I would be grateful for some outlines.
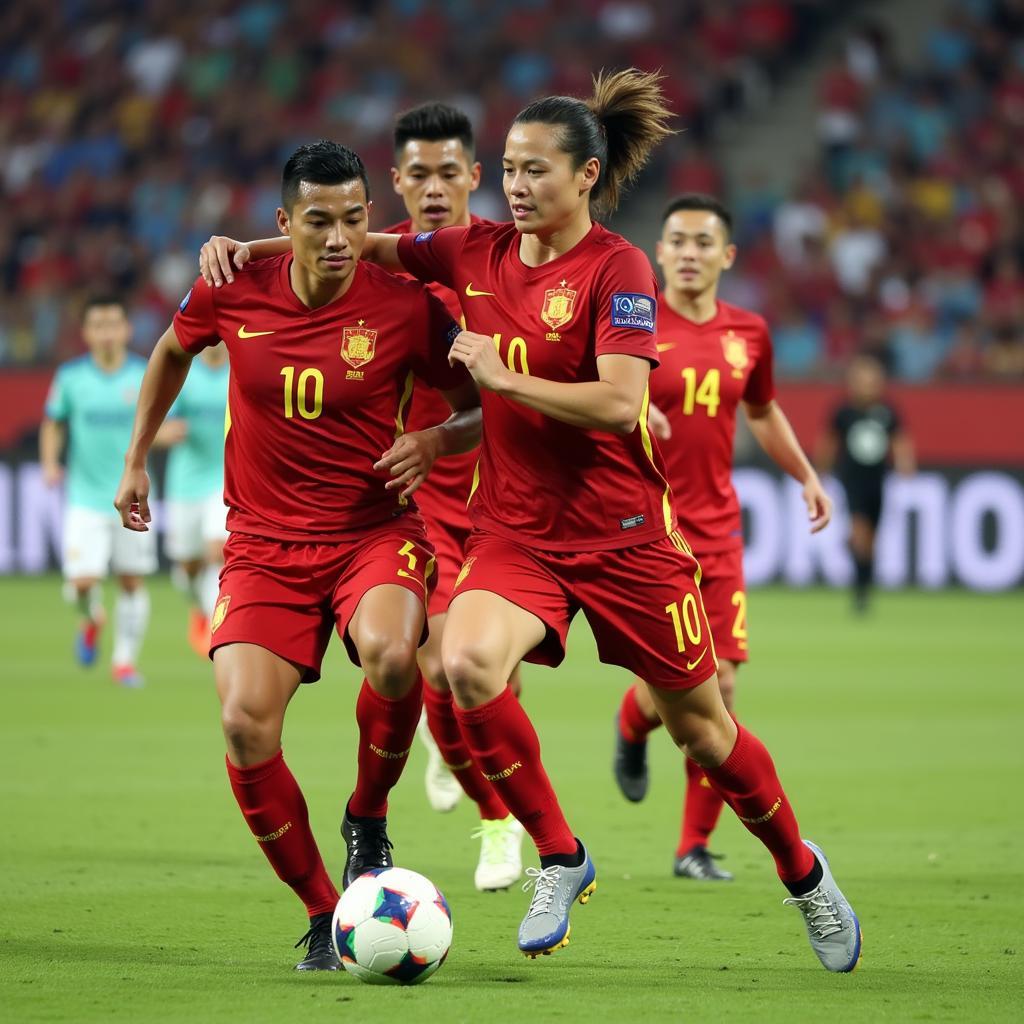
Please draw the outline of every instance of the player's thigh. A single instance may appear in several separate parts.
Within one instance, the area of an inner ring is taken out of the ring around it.
[[[715,645],[715,651],[720,661],[727,659],[732,662],[744,662],[748,660],[747,601],[742,562],[742,549],[701,555],[699,560],[701,571],[699,586]]]
[[[221,715],[224,734],[232,751],[246,761],[248,756],[271,757],[280,745],[280,735],[287,706],[300,684],[305,669],[256,644],[232,643],[217,648],[213,655],[216,690],[221,704]]]
[[[165,555],[174,562],[196,561],[203,558],[202,521],[203,509],[202,500],[168,499],[164,505],[164,520],[166,527],[164,541]]]
[[[352,662],[377,676],[393,677],[401,689],[410,671],[415,675],[416,650],[426,637],[426,607],[433,581],[435,561],[420,520],[409,516],[400,524],[390,525],[371,534],[339,562],[340,568],[330,600],[336,623]]]
[[[68,506],[65,511],[62,538],[62,568],[64,577],[69,580],[105,579],[110,567],[116,530],[127,534],[131,532],[122,527],[117,516],[78,506]]]
[[[572,589],[591,626],[602,662],[623,666],[655,688],[690,690],[715,675],[717,665],[714,641],[697,580],[697,563],[680,537],[674,535],[647,544],[589,554],[585,572],[581,567]]]
[[[467,544],[467,556],[457,577],[442,640],[442,658],[447,677],[458,702],[479,702],[485,691],[496,695],[504,687],[521,659],[555,667],[563,660],[566,633],[576,608],[556,574],[538,555],[516,544],[490,535],[474,533]]]
[[[113,571],[120,576],[131,577],[142,577],[155,573],[158,567],[157,536],[153,528],[145,532],[130,531],[123,528],[114,531],[112,548],[111,563]]]
[[[225,565],[221,574],[219,594],[211,621],[211,658],[222,645],[251,644],[261,647],[286,662],[303,666],[303,681],[313,682],[319,679],[322,662],[334,625],[329,606],[330,586],[324,579],[331,577],[329,559],[332,551],[329,545],[285,543],[243,534],[233,534],[225,548]]]

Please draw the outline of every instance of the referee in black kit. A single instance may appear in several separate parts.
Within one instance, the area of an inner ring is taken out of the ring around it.
[[[881,362],[873,356],[862,354],[854,357],[847,370],[847,397],[835,410],[821,444],[819,461],[822,471],[833,471],[845,489],[850,517],[850,547],[855,566],[854,589],[854,610],[866,612],[873,575],[875,536],[881,513],[884,477],[889,466],[902,475],[910,475],[916,470],[912,442],[902,426],[898,413],[885,398],[886,372]]]

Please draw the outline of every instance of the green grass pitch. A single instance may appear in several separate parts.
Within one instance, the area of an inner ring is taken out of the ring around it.
[[[541,735],[546,762],[573,827],[587,840],[598,868],[598,891],[589,906],[574,908],[572,945],[552,957],[527,962],[515,948],[515,931],[528,899],[521,891],[478,895],[472,886],[474,816],[464,802],[449,816],[431,813],[422,794],[423,753],[417,746],[389,815],[397,862],[430,876],[448,896],[456,923],[452,954],[440,974],[419,989],[371,989],[344,975],[297,975],[291,945],[305,929],[302,908],[266,865],[229,795],[210,668],[185,648],[183,602],[163,579],[153,583],[153,621],[143,660],[149,685],[140,693],[115,689],[104,667],[81,671],[70,660],[74,616],[53,579],[0,581],[4,633],[0,719],[0,880],[0,1021],[292,1022],[341,1021],[545,1022],[550,1021],[973,1021],[1019,1020],[1024,990],[1024,873],[1021,868],[1024,693],[1024,606],[1020,594],[986,597],[959,592],[883,594],[867,620],[851,619],[844,593],[765,590],[750,595],[753,663],[740,674],[740,713],[771,748],[807,835],[822,843],[865,928],[864,960],[853,976],[831,976],[820,968],[764,852],[727,814],[714,843],[738,878],[732,885],[704,886],[670,877],[681,791],[680,761],[663,734],[652,743],[652,792],[644,805],[627,805],[609,773],[612,717],[627,676],[598,663],[585,625],[578,623],[562,670],[527,669],[525,699]],[[284,750],[305,791],[325,859],[336,877],[344,860],[337,824],[354,775],[354,700],[359,677],[334,646],[322,683],[299,693],[290,712]]]

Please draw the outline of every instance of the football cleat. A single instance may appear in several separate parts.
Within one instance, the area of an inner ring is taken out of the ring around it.
[[[392,867],[393,863],[391,852],[393,845],[388,838],[386,818],[357,821],[353,820],[346,809],[341,826],[341,832],[347,848],[347,857],[343,877],[343,889],[348,887],[356,878],[371,870]]]
[[[144,683],[144,679],[135,667],[130,665],[114,665],[112,668],[112,677],[114,682],[118,685],[125,688],[134,689],[143,687]]]
[[[519,950],[530,959],[549,954],[568,945],[570,932],[569,911],[574,900],[585,905],[596,888],[596,874],[594,866],[584,847],[580,844],[583,854],[583,863],[575,868],[557,865],[546,868],[526,868],[527,880],[523,886],[524,891],[534,890],[530,906],[519,928],[518,940]]]
[[[210,622],[204,613],[194,608],[189,612],[188,643],[198,656],[204,659],[208,657],[210,642]]]
[[[823,878],[812,891],[802,896],[786,898],[783,904],[796,907],[803,915],[812,948],[825,968],[833,972],[849,972],[855,969],[860,959],[862,950],[862,935],[858,919],[841,891],[836,884],[823,851],[812,842],[804,840],[804,844],[814,853],[823,871]]]
[[[682,855],[677,855],[674,864],[674,874],[678,877],[683,877],[701,881],[733,881],[733,874],[718,867],[714,862],[720,855],[711,854],[705,846],[695,846]]]
[[[648,788],[647,741],[630,742],[621,735],[618,714],[615,715],[615,753],[613,763],[614,776],[621,792],[630,802],[640,802],[645,798]]]
[[[425,775],[425,788],[429,804],[433,810],[444,813],[452,811],[463,795],[462,787],[444,761],[443,757],[430,731],[424,710],[421,716],[416,732],[429,755]]]
[[[76,635],[75,642],[75,656],[78,663],[84,667],[91,667],[97,660],[100,624],[90,621],[84,624]]]
[[[336,971],[340,969],[340,960],[332,942],[332,925],[333,913],[325,912],[312,917],[309,922],[309,929],[296,944],[294,948],[306,946],[306,953],[302,961],[294,966],[297,971]]]
[[[481,840],[480,856],[474,877],[475,888],[480,891],[493,891],[509,888],[522,874],[521,844],[524,831],[522,825],[510,813],[505,819],[481,820],[479,828],[472,833],[472,838]]]

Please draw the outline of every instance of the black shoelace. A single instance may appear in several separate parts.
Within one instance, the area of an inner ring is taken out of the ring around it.
[[[307,959],[318,956],[331,948],[331,930],[332,914],[323,914],[311,919],[309,929],[296,944],[294,948],[307,947]]]
[[[389,867],[391,862],[387,852],[394,847],[387,836],[385,823],[353,823],[351,825],[351,839],[350,858],[352,863],[367,869],[374,867]]]

